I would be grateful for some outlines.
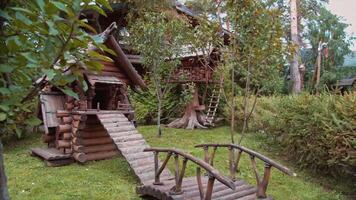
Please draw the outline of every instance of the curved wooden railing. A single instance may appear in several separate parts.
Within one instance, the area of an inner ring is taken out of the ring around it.
[[[143,151],[148,152],[153,152],[154,154],[155,176],[155,180],[153,184],[159,185],[162,184],[160,180],[160,176],[164,169],[165,169],[168,162],[172,156],[174,157],[175,171],[175,186],[171,189],[170,194],[176,195],[183,193],[182,188],[182,184],[187,163],[189,160],[197,165],[196,172],[197,181],[200,195],[201,199],[210,200],[212,196],[213,188],[215,179],[230,188],[234,190],[235,188],[234,182],[228,178],[221,175],[218,170],[217,170],[209,164],[200,159],[193,156],[189,154],[177,149],[165,148],[147,148]],[[207,187],[204,194],[204,190],[201,178],[201,171],[202,167],[206,171],[209,177]],[[158,154],[161,153],[167,153],[166,157],[161,166],[159,168],[159,163]],[[183,161],[181,171],[179,168],[179,157],[183,157]]]
[[[296,176],[296,174],[286,167],[259,153],[245,147],[235,144],[201,144],[194,147],[205,149],[204,150],[204,161],[208,163],[212,166],[214,165],[214,160],[215,154],[218,148],[228,148],[229,152],[229,165],[230,177],[234,182],[236,179],[236,172],[238,172],[238,167],[242,153],[246,153],[250,156],[252,168],[254,172],[256,178],[257,186],[257,198],[267,198],[266,192],[269,181],[271,169],[273,167],[290,176]],[[256,163],[255,158],[259,159],[265,163],[265,167],[263,176],[262,180],[259,174]],[[209,148],[212,148],[212,151],[209,156]]]

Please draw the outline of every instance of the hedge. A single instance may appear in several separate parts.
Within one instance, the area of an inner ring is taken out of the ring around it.
[[[302,168],[307,168],[324,173],[336,175],[342,175],[351,174],[356,177],[356,92],[342,96],[326,94],[316,95],[303,94],[298,96],[266,97],[259,98],[257,102],[257,106],[250,123],[250,128],[256,131],[263,131],[280,143],[286,156],[293,160]]]

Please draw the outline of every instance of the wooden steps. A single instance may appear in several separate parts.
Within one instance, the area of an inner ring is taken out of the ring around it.
[[[144,149],[149,147],[149,146],[141,134],[139,134],[134,125],[122,114],[97,114],[97,116],[102,125],[114,142],[121,154],[127,161],[142,184],[151,184],[154,180],[154,156],[152,152],[143,152]],[[172,177],[169,171],[165,169],[161,176],[162,176],[162,180],[166,180],[172,178]]]
[[[158,199],[177,200],[201,200],[197,182],[196,177],[184,178],[182,185],[182,189],[183,193],[179,195],[174,195],[170,194],[170,190],[175,184],[174,180],[170,180],[162,181],[163,185],[146,184],[137,188],[137,191],[140,195],[153,197]],[[239,180],[234,182],[236,189],[232,190],[218,181],[216,181],[213,188],[213,192],[212,199],[227,200],[251,200],[256,199],[256,188],[247,184],[244,180]],[[208,181],[208,177],[202,177],[202,182],[205,189]]]

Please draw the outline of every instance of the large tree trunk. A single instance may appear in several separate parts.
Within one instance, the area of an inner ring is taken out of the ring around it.
[[[299,66],[298,62],[299,56],[299,48],[298,27],[298,16],[297,1],[299,0],[292,0],[290,1],[291,5],[291,11],[290,9],[291,20],[291,40],[294,47],[291,64],[290,67],[290,72],[292,83],[293,83],[291,92],[295,94],[301,92],[301,78],[299,70]]]
[[[7,185],[7,178],[5,172],[4,162],[3,155],[3,147],[1,139],[0,142],[0,199],[3,200],[8,200],[9,198],[8,190]]]
[[[203,124],[205,119],[205,115],[201,111],[204,110],[205,106],[199,104],[198,90],[196,87],[192,100],[187,106],[183,117],[175,120],[166,126],[173,128],[182,128],[186,129],[203,128],[207,128],[201,124]]]

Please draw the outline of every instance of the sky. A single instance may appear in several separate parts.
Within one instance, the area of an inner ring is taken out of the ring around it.
[[[346,23],[351,24],[351,25],[347,30],[348,34],[352,34],[353,33],[355,37],[356,35],[356,0],[330,0],[328,7],[331,11],[332,13],[340,16],[344,18]],[[355,52],[356,50],[356,42],[355,40],[354,45],[352,48]]]

